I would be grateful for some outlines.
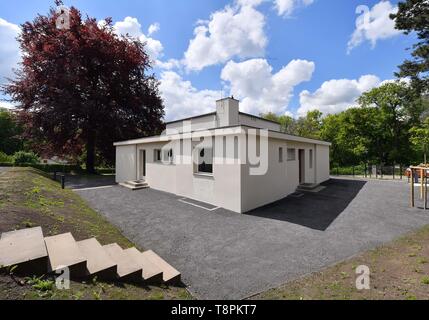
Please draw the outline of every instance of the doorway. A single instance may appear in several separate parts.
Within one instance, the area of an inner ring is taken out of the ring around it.
[[[139,176],[139,180],[144,180],[146,176],[146,150],[140,150],[140,161]]]
[[[305,182],[305,150],[303,149],[299,149],[299,184],[304,184]]]

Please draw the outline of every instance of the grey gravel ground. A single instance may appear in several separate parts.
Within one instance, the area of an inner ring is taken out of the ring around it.
[[[7,167],[0,167],[0,173],[7,171],[9,168]]]
[[[301,198],[288,198],[245,215],[238,214],[222,209],[210,212],[178,201],[179,197],[150,189],[132,192],[119,186],[105,189],[77,191],[89,204],[122,230],[127,237],[143,247],[152,249],[157,252],[181,272],[183,281],[198,299],[240,299],[282,284],[303,275],[316,271],[386,242],[429,223],[429,211],[408,208],[408,190],[406,182],[374,181],[367,182],[335,179],[326,184],[327,188],[318,194],[307,193]]]

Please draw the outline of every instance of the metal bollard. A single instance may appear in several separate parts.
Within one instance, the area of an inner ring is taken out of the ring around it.
[[[62,189],[65,189],[65,175],[62,175],[61,178],[61,185]]]

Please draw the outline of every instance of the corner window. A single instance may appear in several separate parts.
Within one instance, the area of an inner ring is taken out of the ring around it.
[[[295,161],[296,159],[296,149],[294,148],[288,148],[287,151],[287,160],[290,161]]]
[[[213,172],[213,150],[210,148],[202,148],[197,150],[196,150],[198,158],[198,168],[197,172],[199,173],[203,173],[212,174]]]
[[[281,146],[279,149],[279,162],[282,163],[283,163],[283,149]]]

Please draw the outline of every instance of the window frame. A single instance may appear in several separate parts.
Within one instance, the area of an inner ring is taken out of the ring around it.
[[[287,161],[296,161],[296,148],[287,148]],[[292,153],[293,151],[293,157],[291,157]]]

